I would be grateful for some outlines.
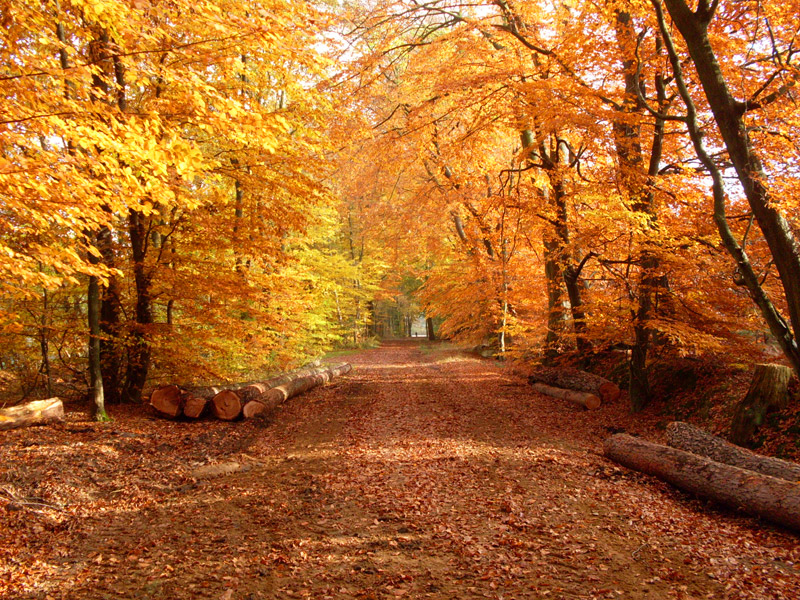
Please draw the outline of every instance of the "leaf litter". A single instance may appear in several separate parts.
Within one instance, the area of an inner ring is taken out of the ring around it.
[[[600,456],[601,441],[613,430],[622,429],[657,440],[662,435],[655,416],[629,415],[624,400],[589,413],[531,391],[519,377],[497,363],[418,342],[392,342],[350,357],[355,369],[349,376],[286,403],[266,421],[227,423],[217,421],[173,422],[153,418],[140,407],[115,407],[112,424],[97,424],[73,410],[63,425],[5,432],[0,439],[0,599],[208,598],[226,600],[273,598],[465,598],[520,599],[525,598],[794,599],[800,597],[800,545],[795,534],[694,499],[656,480],[618,467]]]

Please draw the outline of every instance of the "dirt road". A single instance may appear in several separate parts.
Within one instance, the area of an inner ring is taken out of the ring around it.
[[[348,357],[355,371],[331,385],[287,402],[267,423],[169,423],[118,416],[112,432],[73,423],[25,448],[22,436],[1,442],[0,461],[28,461],[32,470],[48,467],[49,484],[38,480],[38,496],[63,512],[35,511],[0,503],[0,516],[9,527],[0,539],[0,577],[10,577],[0,598],[121,598],[230,600],[268,598],[497,598],[654,598],[800,598],[800,538],[732,512],[719,511],[651,479],[614,466],[599,455],[602,439],[615,427],[654,437],[659,433],[643,418],[631,418],[622,404],[590,413],[539,395],[495,363],[422,343],[398,342]],[[191,475],[203,462],[238,464],[241,470],[197,482]],[[0,479],[19,498],[35,481],[17,469],[15,478]],[[83,453],[64,449],[64,438],[77,431],[85,436]],[[93,455],[92,470],[72,468],[87,452]],[[71,493],[58,485],[69,478]]]

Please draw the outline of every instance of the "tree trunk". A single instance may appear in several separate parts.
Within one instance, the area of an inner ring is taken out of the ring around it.
[[[59,398],[56,397],[45,400],[32,401],[15,407],[0,409],[0,430],[6,430],[36,425],[48,424],[63,421],[64,417],[64,410],[62,402]]]
[[[218,418],[224,420],[234,420],[244,413],[264,412],[254,405],[244,412],[245,406],[255,402],[264,404],[271,408],[288,398],[329,381],[334,376],[349,371],[350,366],[345,363],[334,367],[324,367],[304,369],[282,375],[263,382],[253,383],[234,389],[223,390],[211,399],[211,408],[214,415]],[[272,401],[273,397],[280,399],[276,402]],[[347,370],[341,371],[344,366]]]
[[[607,458],[627,467],[659,478],[683,490],[701,497],[796,530],[800,532],[800,486],[783,480],[721,463],[684,451],[652,443],[624,434],[618,434],[606,439],[603,452]]]
[[[585,392],[564,389],[547,385],[540,383],[532,383],[532,389],[536,392],[553,397],[564,399],[589,410],[593,410],[599,408],[601,404],[601,399],[596,395]]]
[[[123,400],[140,403],[150,364],[151,350],[147,336],[149,326],[153,323],[151,291],[151,278],[152,274],[147,271],[145,264],[148,243],[147,228],[144,215],[130,209],[128,225],[132,251],[134,278],[136,293],[136,303],[135,310],[136,318],[131,335],[131,341],[128,354],[128,364],[125,389]]]
[[[620,388],[614,383],[597,375],[584,371],[572,368],[563,368],[539,366],[527,377],[530,384],[541,383],[551,386],[591,393],[599,397],[603,403],[613,402],[619,398],[621,393]]]
[[[754,433],[763,422],[769,409],[784,407],[789,398],[788,389],[788,383],[792,376],[792,369],[786,366],[771,364],[756,365],[747,394],[735,407],[732,421],[730,439],[736,445],[747,445],[751,443]]]
[[[436,336],[434,327],[434,323],[432,318],[428,317],[426,320],[426,325],[427,339],[430,341],[436,341]]]
[[[688,423],[680,422],[671,422],[667,428],[667,442],[669,446],[706,457],[712,460],[796,483],[800,481],[800,464],[760,455],[730,443],[723,439],[706,432]]]
[[[108,284],[102,290],[100,310],[100,360],[105,400],[110,403],[118,403],[121,399],[121,390],[122,340],[120,339],[122,306],[121,299],[121,292],[119,279],[111,273],[108,277]],[[117,261],[111,231],[108,227],[102,227],[97,234],[97,247],[101,254],[104,265],[111,269],[115,269]],[[110,210],[105,206],[106,212]]]
[[[95,419],[99,421],[109,421],[105,408],[104,392],[101,367],[100,352],[100,288],[97,276],[89,276],[87,299],[87,311],[89,330],[88,364],[90,377],[90,392],[95,408]],[[93,264],[97,261],[90,253],[89,259]]]
[[[789,223],[780,210],[780,198],[772,198],[768,186],[769,178],[750,138],[746,114],[751,107],[733,96],[709,39],[708,28],[718,4],[701,3],[694,12],[683,0],[665,0],[665,4],[675,26],[684,40],[731,162],[756,220],[770,249],[771,257],[778,271],[786,300],[791,326],[787,325],[765,293],[760,281],[749,273],[749,259],[735,241],[727,238],[724,215],[714,214],[726,247],[740,267],[749,291],[794,371],[800,376],[800,349],[797,343],[797,335],[800,330],[800,245]],[[668,32],[666,26],[662,26],[662,36],[667,42]],[[680,67],[672,64],[677,77]],[[657,12],[661,10],[660,3],[656,7]],[[701,160],[706,161],[698,151]]]

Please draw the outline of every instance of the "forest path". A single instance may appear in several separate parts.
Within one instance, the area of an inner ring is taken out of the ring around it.
[[[355,371],[330,385],[289,401],[265,424],[213,424],[221,438],[199,431],[210,423],[184,423],[194,450],[250,429],[219,461],[234,458],[249,469],[196,484],[148,487],[143,464],[136,502],[112,501],[58,530],[65,543],[42,546],[31,555],[24,585],[7,598],[116,598],[169,599],[347,598],[368,599],[415,598],[657,598],[800,598],[800,550],[795,536],[732,513],[715,510],[654,480],[614,466],[598,454],[609,426],[629,425],[624,405],[588,412],[533,393],[525,383],[496,364],[423,342],[393,342],[350,356]],[[180,473],[177,454],[171,469]]]

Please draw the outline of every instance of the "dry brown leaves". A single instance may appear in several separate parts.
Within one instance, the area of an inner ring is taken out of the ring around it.
[[[800,598],[800,547],[796,535],[702,503],[651,479],[616,467],[599,456],[600,444],[613,427],[658,439],[656,417],[629,417],[624,402],[589,413],[530,391],[523,381],[494,364],[435,347],[396,343],[351,357],[356,370],[338,382],[290,401],[274,414],[271,423],[177,423],[151,419],[132,409],[116,412],[111,425],[96,425],[73,413],[65,426],[9,432],[0,439],[0,598],[206,598],[229,600],[256,598]]]

